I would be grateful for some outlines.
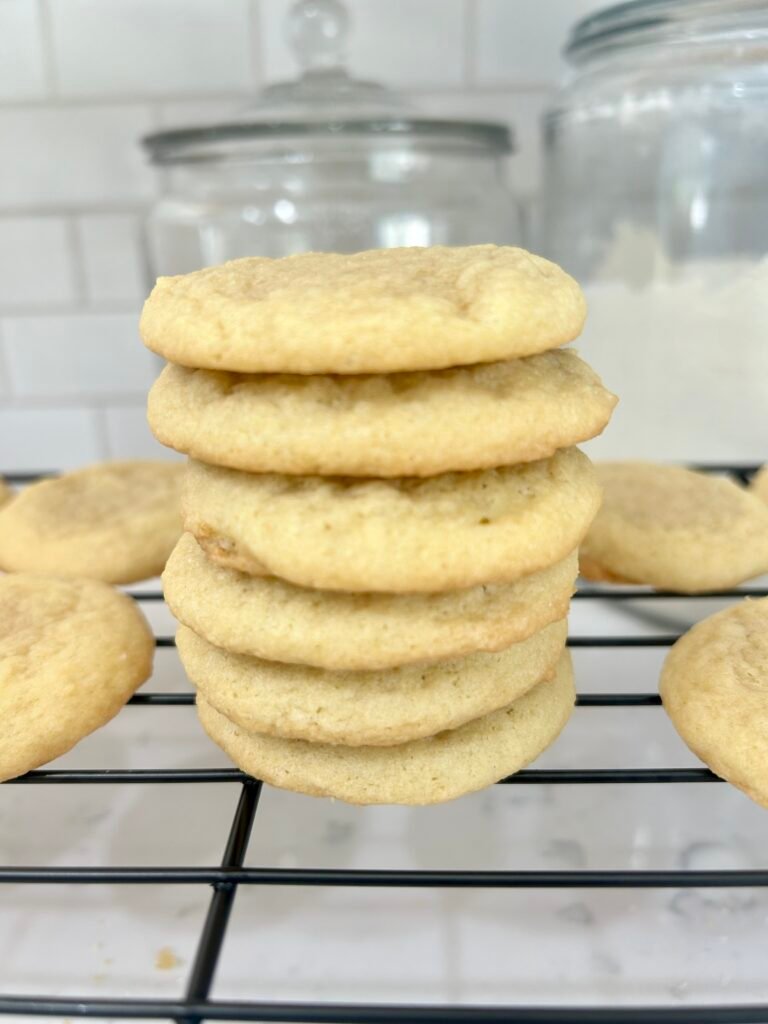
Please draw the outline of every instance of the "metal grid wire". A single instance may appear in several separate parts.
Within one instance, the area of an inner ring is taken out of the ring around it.
[[[608,1024],[757,1024],[768,1021],[768,1005],[596,1007],[322,1003],[244,1002],[212,999],[210,993],[239,886],[318,886],[406,888],[599,888],[768,887],[768,869],[668,870],[384,870],[247,867],[243,866],[263,784],[236,769],[146,769],[37,770],[5,784],[21,785],[94,784],[213,783],[239,787],[240,794],[220,865],[205,867],[52,867],[0,866],[0,884],[19,883],[82,885],[91,883],[171,885],[186,884],[210,885],[212,894],[182,999],[82,998],[0,995],[0,1014],[176,1020],[188,1024],[208,1020],[319,1022],[367,1024],[390,1022],[508,1022],[538,1024]],[[664,783],[682,784],[723,782],[706,768],[621,768],[593,769],[582,766],[556,770],[526,769],[500,782],[504,785],[633,784]],[[569,637],[571,648],[671,647],[678,635],[666,635]],[[658,693],[586,693],[579,693],[576,706],[591,708],[660,705]],[[575,599],[585,601],[663,600],[680,595],[649,592],[646,588],[586,589],[576,592]],[[133,696],[131,705],[188,706],[195,702],[193,693],[152,693]],[[756,466],[702,465],[697,469],[728,475],[744,484],[756,470]],[[768,589],[748,589],[696,595],[702,598],[768,596]],[[47,474],[8,474],[11,483],[25,483]],[[131,595],[140,602],[162,602],[161,592]],[[157,647],[174,647],[173,637],[156,637]]]

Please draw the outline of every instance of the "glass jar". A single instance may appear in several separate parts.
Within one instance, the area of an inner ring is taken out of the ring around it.
[[[541,250],[562,264],[584,284],[590,307],[587,329],[578,346],[621,398],[611,428],[593,446],[598,456],[711,461],[768,459],[768,6],[755,0],[635,0],[588,17],[575,26],[565,51],[574,70],[545,118],[545,178]]]
[[[512,149],[509,130],[501,124],[422,119],[399,97],[376,84],[350,79],[343,67],[347,14],[336,0],[302,0],[289,13],[289,35],[305,73],[295,82],[274,84],[264,92],[260,103],[228,124],[160,132],[143,140],[153,162],[163,169],[163,194],[147,221],[152,274],[180,273],[245,255],[281,256],[305,250],[356,251],[375,247],[520,241],[519,211],[506,186],[506,158]]]

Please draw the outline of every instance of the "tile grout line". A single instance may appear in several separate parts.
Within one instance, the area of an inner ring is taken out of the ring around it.
[[[49,96],[55,100],[59,100],[59,82],[54,40],[53,24],[48,0],[37,0],[39,18],[40,38],[43,60],[44,80]]]
[[[100,459],[107,459],[112,457],[111,446],[109,442],[109,436],[106,417],[106,412],[104,407],[95,407],[91,405],[84,406],[90,415],[93,430]]]
[[[6,393],[3,395],[2,408],[8,408],[11,400],[15,397],[10,364],[6,350],[5,345],[3,325],[3,319],[0,315],[0,385],[5,384]]]
[[[145,215],[150,205],[149,201],[134,203],[123,203],[117,201],[112,203],[108,202],[98,202],[90,206],[63,202],[58,205],[20,204],[14,207],[0,206],[0,225],[3,219],[30,218],[39,217],[59,217],[87,215],[115,215],[122,214]]]
[[[67,410],[82,408],[110,410],[117,409],[133,411],[137,410],[146,411],[146,389],[145,391],[126,394],[85,392],[77,395],[40,395],[30,396],[13,394],[4,398],[2,403],[4,411],[23,412],[44,412],[52,409]]]
[[[23,111],[53,108],[68,109],[82,107],[102,108],[107,107],[133,107],[167,103],[171,104],[186,103],[193,104],[210,101],[215,102],[242,101],[251,97],[249,92],[229,90],[212,90],[205,92],[166,92],[139,94],[129,92],[112,94],[106,93],[80,93],[67,96],[56,93],[44,98],[16,98],[0,101],[0,110]]]
[[[468,94],[474,94],[477,75],[476,58],[477,23],[478,17],[477,0],[464,0],[463,17],[464,40],[463,53],[463,76],[464,88]]]
[[[111,301],[96,301],[87,304],[74,302],[70,303],[63,302],[35,304],[27,303],[16,305],[0,304],[0,316],[10,319],[43,318],[47,317],[56,318],[71,316],[115,316],[138,315],[141,307],[141,298],[134,301],[117,302]]]
[[[0,112],[14,112],[36,110],[119,107],[142,107],[148,109],[165,104],[195,104],[209,102],[243,103],[252,99],[252,93],[227,91],[214,92],[138,94],[58,96],[41,99],[35,98],[0,101]],[[423,83],[408,87],[408,91],[414,95],[424,94],[445,95],[466,91],[467,95],[510,94],[551,91],[556,87],[556,83],[547,79],[526,79],[518,81],[500,80],[481,83],[473,81],[460,86],[455,84]],[[257,45],[256,50],[261,55],[261,46]]]
[[[252,87],[254,94],[265,85],[265,70],[266,64],[263,46],[263,33],[262,29],[263,19],[259,0],[250,0],[249,7],[249,46]]]
[[[84,311],[88,310],[90,305],[90,298],[85,263],[84,245],[79,217],[70,213],[64,216],[66,239],[69,258],[70,271],[75,294],[76,304]]]
[[[147,111],[151,127],[152,133],[160,131],[165,127],[165,118],[161,109],[165,101],[161,99],[151,99],[146,104]]]

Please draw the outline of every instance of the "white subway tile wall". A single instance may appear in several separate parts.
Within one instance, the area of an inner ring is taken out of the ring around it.
[[[476,0],[476,55],[475,82],[482,86],[510,86],[527,87],[547,85],[561,77],[567,68],[561,57],[562,45],[569,29],[576,21],[599,8],[607,6],[606,2],[597,3],[593,0]]]
[[[358,76],[383,81],[393,87],[460,88],[466,80],[466,67],[468,62],[466,24],[469,7],[463,0],[357,0],[349,4],[352,20],[348,51],[350,69]],[[300,70],[286,38],[285,21],[293,0],[267,0],[261,4],[263,28],[260,45],[265,78],[269,80],[294,77]]]
[[[5,407],[7,400],[10,395],[10,385],[8,380],[8,376],[6,368],[2,343],[2,326],[0,323],[0,410]]]
[[[129,396],[139,398],[145,395],[157,372],[157,358],[137,341],[135,313],[75,314],[74,315],[6,317],[3,329],[5,352],[12,389],[20,398],[76,398],[81,395],[88,399],[102,396],[106,399]]]
[[[118,305],[124,304],[134,305],[140,302],[145,294],[149,283],[140,251],[141,225],[137,216],[128,214],[88,214],[77,218],[76,238],[79,249],[78,255],[81,262],[83,285],[87,302],[93,306]]]
[[[117,458],[163,458],[179,460],[183,457],[158,443],[152,435],[147,424],[145,403],[143,401],[123,406],[109,406],[104,411],[104,421],[107,445],[111,455]]]
[[[46,96],[46,82],[39,6],[26,0],[5,0],[0,6],[0,101],[40,99]]]
[[[154,127],[154,113],[150,107],[131,103],[116,105],[7,105],[0,108],[0,211],[19,210],[51,211],[145,204],[153,194],[154,178],[137,145],[137,139]]]
[[[140,136],[156,128],[216,121],[243,108],[263,82],[292,77],[298,70],[283,27],[289,0],[0,0],[0,307],[0,470],[69,468],[101,457],[161,457],[166,452],[152,439],[145,422],[144,397],[160,363],[140,346],[137,330],[138,313],[148,286],[141,245],[142,218],[159,185],[137,142]],[[540,181],[539,119],[564,69],[558,53],[573,21],[604,3],[587,0],[347,0],[352,22],[348,51],[354,73],[404,90],[426,114],[506,121],[514,127],[518,150],[509,163],[510,185],[530,208],[534,204]]]
[[[37,309],[59,306],[73,307],[79,299],[73,255],[71,225],[64,216],[9,216],[0,218],[0,305],[6,310],[22,307]]]
[[[249,22],[249,0],[107,0],[53,0],[49,5],[55,78],[62,97],[146,96],[166,96],[247,89],[253,85]]]
[[[106,457],[108,453],[96,409],[85,406],[68,406],[58,407],[54,405],[18,407],[4,405],[0,410],[0,463],[5,471],[45,471],[71,469]]]

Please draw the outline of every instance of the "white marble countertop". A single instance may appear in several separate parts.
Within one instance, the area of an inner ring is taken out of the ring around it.
[[[592,1004],[768,1002],[765,942],[768,931],[768,895],[765,890],[583,889],[518,890],[340,889],[240,886],[212,995],[232,999]],[[766,867],[768,815],[729,785],[500,786],[433,809],[355,808],[265,788],[247,855],[247,865],[380,868],[655,868]],[[65,996],[181,997],[209,897],[208,886],[26,885],[0,886],[0,992]],[[0,786],[0,862],[5,865],[216,865],[221,856],[240,787],[234,784]],[[579,708],[558,743],[538,761],[536,767],[683,766],[696,764],[659,707]],[[229,763],[199,729],[192,707],[130,707],[54,767],[208,767]],[[577,684],[580,691],[653,691],[664,649],[575,650]],[[576,601],[570,632],[671,632],[672,626],[642,622],[626,607]],[[188,687],[174,650],[158,650],[155,673],[146,690],[180,690]],[[171,634],[174,623],[163,605],[144,606],[159,633]],[[715,605],[696,603],[699,618]]]

